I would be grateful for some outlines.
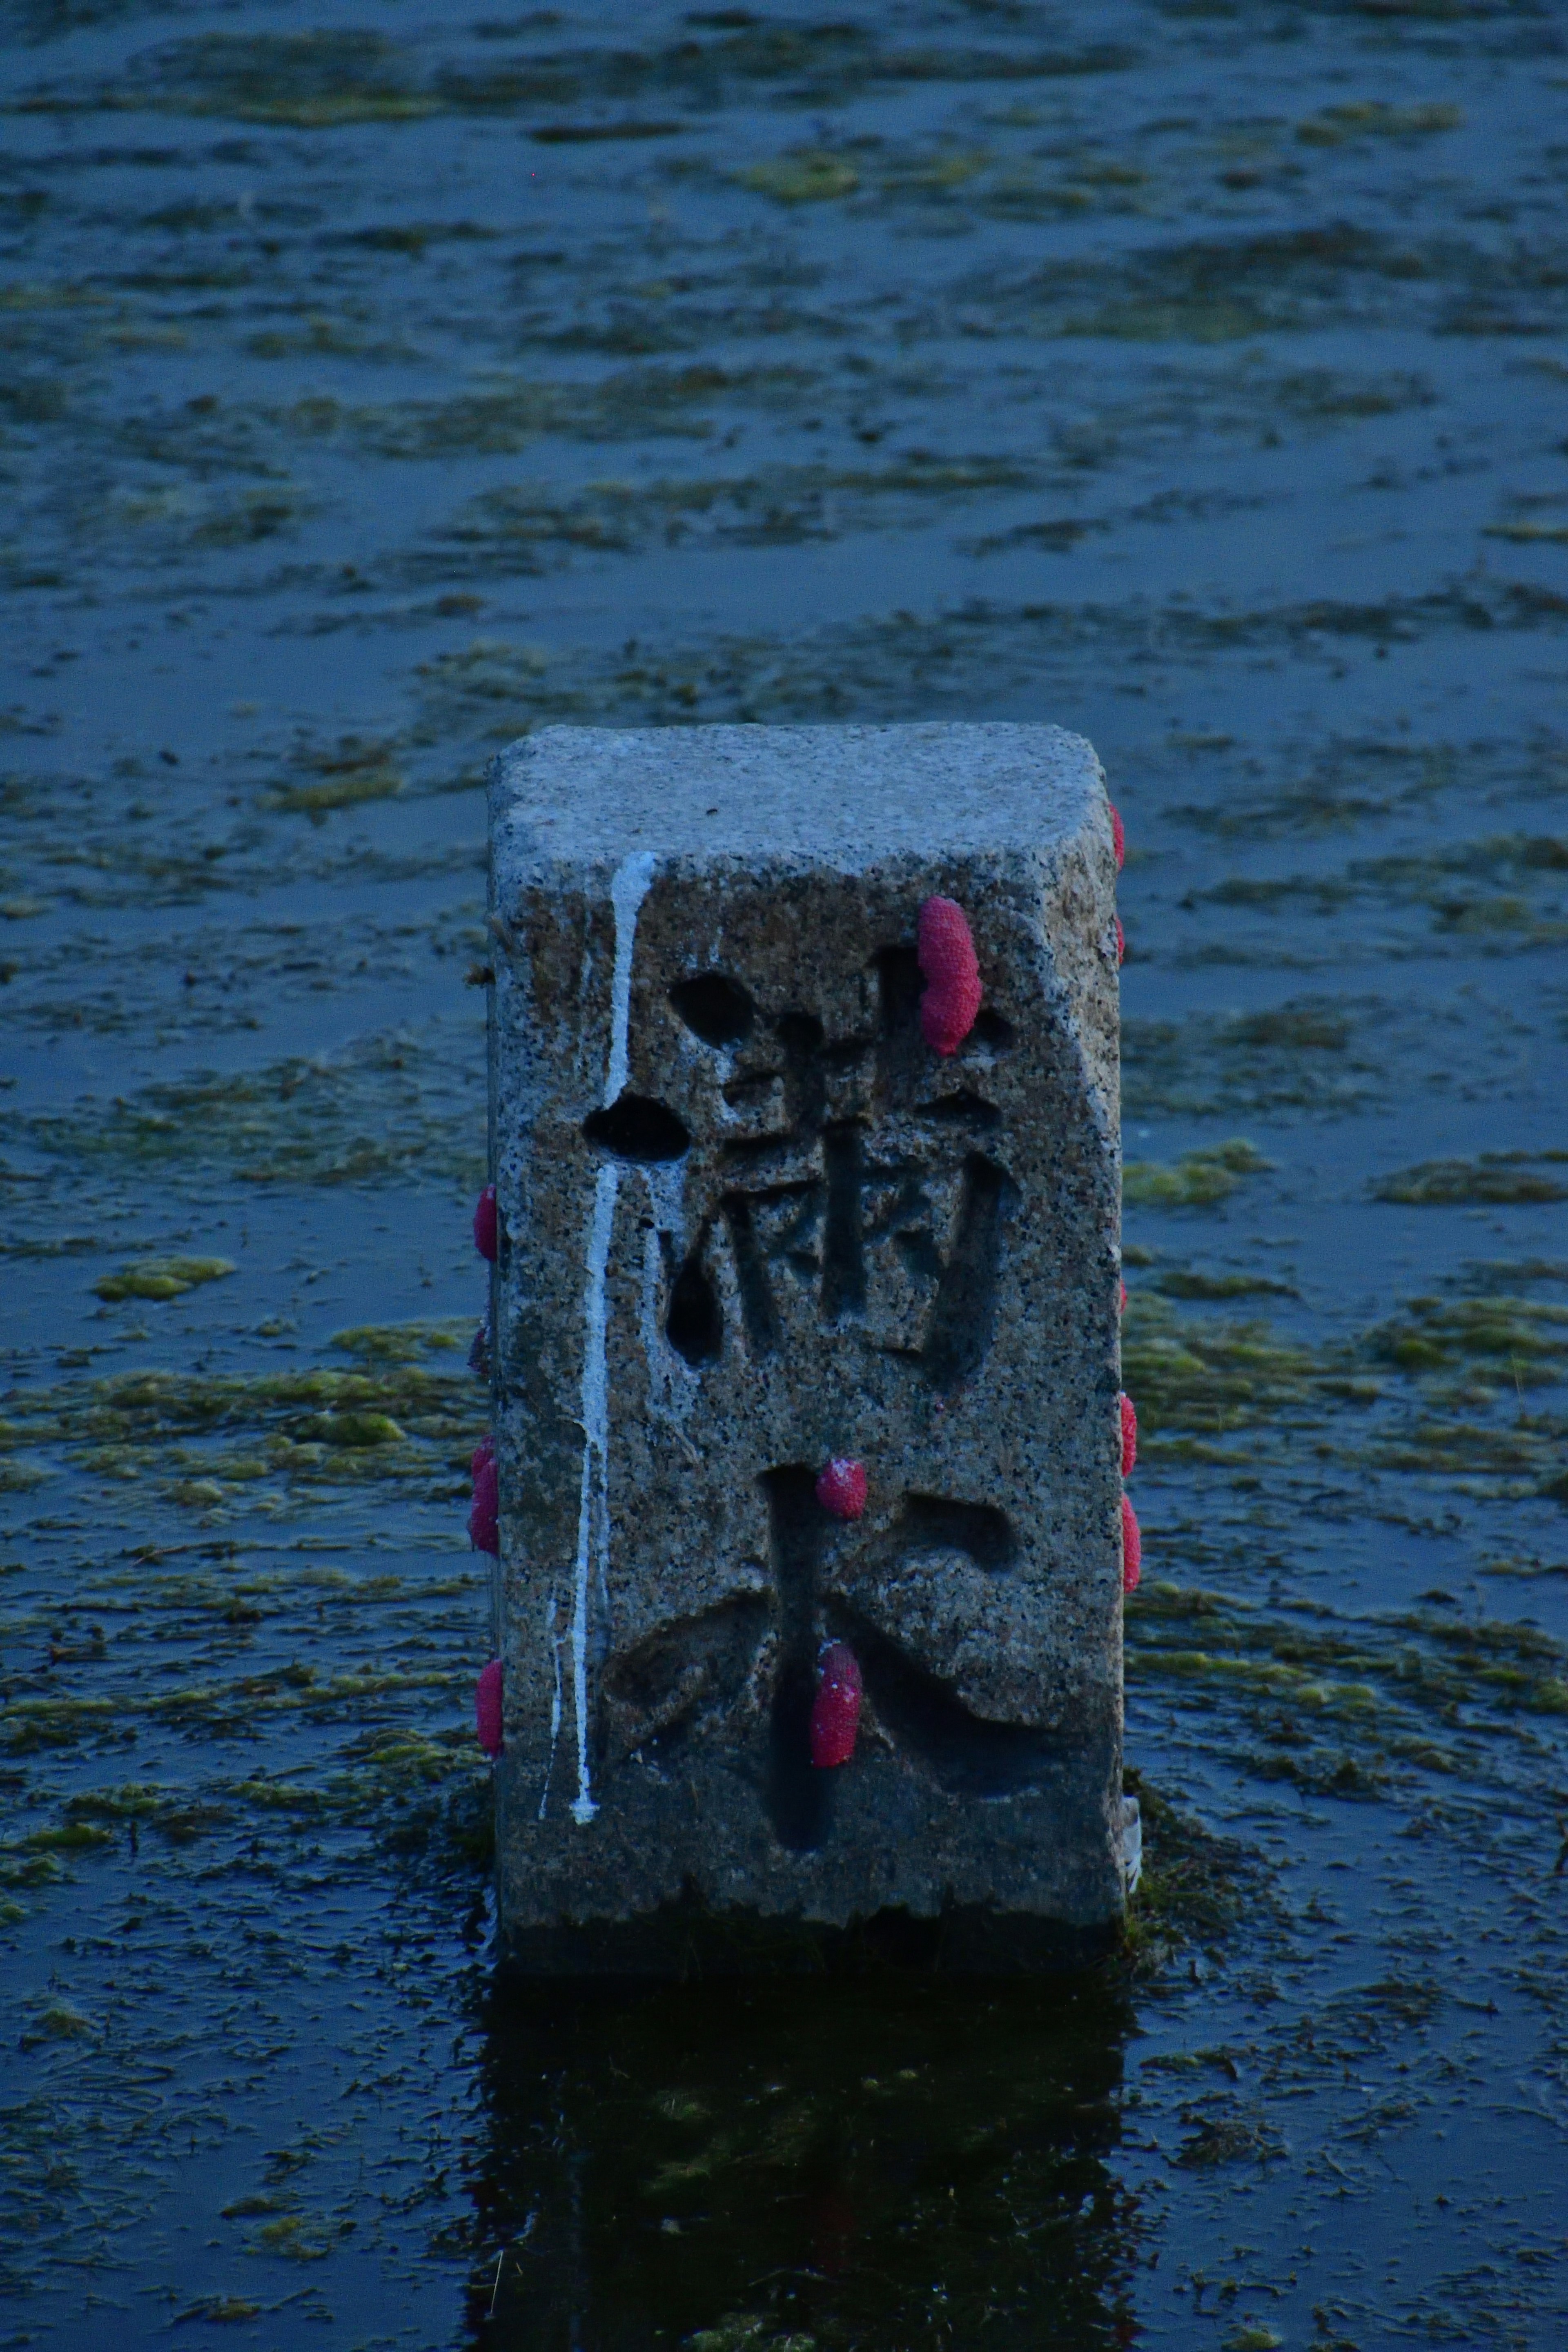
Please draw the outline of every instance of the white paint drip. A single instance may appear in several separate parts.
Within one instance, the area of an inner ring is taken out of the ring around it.
[[[551,1656],[552,1674],[552,1685],[549,1759],[537,1818],[542,1821],[545,1818],[563,1716],[563,1692],[560,1638],[556,1632],[557,1601],[553,1592],[547,1598],[544,1612],[544,1636]]]
[[[611,894],[616,924],[615,961],[612,992],[612,1036],[605,1097],[605,1107],[610,1106],[626,1087],[627,1075],[630,991],[637,922],[640,907],[652,880],[657,860],[650,852],[626,858],[614,877]]]
[[[618,1164],[609,1160],[598,1171],[586,1255],[582,1406],[584,1445],[571,1636],[573,1698],[577,1747],[577,1793],[570,1811],[582,1824],[595,1818],[588,1756],[588,1701],[589,1593],[595,1566],[601,1594],[606,1590],[609,1541],[608,1484],[608,1405],[606,1277],[619,1183]],[[652,853],[640,853],[625,860],[612,878],[611,899],[616,922],[610,1050],[604,1100],[608,1108],[626,1088],[628,1065],[630,993],[637,915],[656,869]]]

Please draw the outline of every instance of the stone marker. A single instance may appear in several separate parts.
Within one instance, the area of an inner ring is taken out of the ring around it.
[[[1055,727],[1002,724],[543,731],[501,753],[491,773],[491,1151],[500,1217],[490,1317],[501,1531],[496,1585],[506,1745],[498,1768],[499,1880],[505,1949],[531,1969],[664,1970],[688,1959],[816,1958],[849,1925],[902,1914],[950,1965],[1026,1964],[1109,1930],[1123,1909],[1118,987],[1111,817],[1091,747]],[[979,962],[933,1022],[920,960],[927,933]]]

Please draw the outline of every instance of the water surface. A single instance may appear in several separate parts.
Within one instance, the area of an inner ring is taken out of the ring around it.
[[[482,2345],[554,2352],[924,2352],[924,2347],[1555,2346],[1564,2340],[1568,1722],[1568,33],[1546,0],[1251,0],[560,11],[7,0],[0,16],[0,1249],[4,1254],[5,1927],[4,2342],[20,2345]],[[466,1223],[483,1159],[483,766],[496,745],[552,719],[633,723],[946,717],[1052,719],[1094,740],[1125,815],[1128,1377],[1142,1414],[1145,1584],[1129,1613],[1129,1756],[1142,1793],[1151,1862],[1127,1956],[1082,1979],[996,1990],[809,1982],[542,2004],[493,1987],[485,1777],[468,1729],[487,1605],[461,1523],[483,1402],[462,1365],[481,1292]]]

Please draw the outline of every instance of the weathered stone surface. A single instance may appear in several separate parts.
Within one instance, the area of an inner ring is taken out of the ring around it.
[[[507,1743],[498,1776],[500,1884],[506,1943],[526,1965],[660,1965],[670,1920],[702,1916],[837,1927],[880,1912],[1093,1930],[1121,1910],[1118,1003],[1110,822],[1099,763],[1084,740],[1042,725],[546,730],[501,754],[491,775],[492,1153],[502,1228],[492,1305],[501,1541],[497,1583]],[[985,994],[976,1026],[950,1058],[921,1038],[916,918],[932,894],[956,900],[971,925]],[[808,1734],[820,1646],[848,1643],[865,1684],[853,1760],[815,1769]],[[845,1520],[816,1501],[817,1475],[837,1455],[866,1465],[864,1515]]]

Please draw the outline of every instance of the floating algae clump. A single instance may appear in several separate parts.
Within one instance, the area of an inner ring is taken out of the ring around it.
[[[1460,109],[1451,104],[1431,103],[1403,107],[1373,100],[1331,104],[1298,125],[1295,137],[1303,143],[1333,147],[1355,137],[1380,136],[1401,138],[1433,134],[1458,127],[1463,119]],[[1269,2343],[1279,2340],[1270,2336]]]
[[[449,1351],[467,1346],[471,1334],[471,1318],[465,1317],[446,1320],[415,1320],[397,1324],[356,1326],[333,1334],[330,1346],[365,1360],[393,1364],[415,1362],[426,1353]]]
[[[859,174],[846,160],[831,152],[806,149],[749,166],[736,175],[741,184],[786,204],[829,200],[855,193],[860,185]]]
[[[1123,1171],[1123,1200],[1129,1204],[1155,1207],[1210,1207],[1221,1202],[1236,1190],[1244,1177],[1268,1170],[1271,1164],[1247,1140],[1236,1139],[1185,1153],[1173,1164],[1148,1161],[1128,1162]]]
[[[271,795],[271,804],[281,811],[304,814],[320,821],[331,811],[367,802],[398,797],[405,788],[403,776],[389,765],[379,763],[345,767],[334,772],[330,770],[316,782],[279,785]]]
[[[362,1411],[318,1415],[300,1424],[299,1433],[302,1439],[342,1447],[374,1446],[403,1440],[405,1433],[393,1418],[385,1413]]]
[[[148,1475],[176,1481],[169,1499],[199,1507],[219,1507],[237,1485],[253,1497],[268,1481],[411,1486],[438,1501],[458,1491],[453,1480],[478,1436],[473,1384],[439,1325],[374,1328],[343,1335],[365,1370],[314,1368],[243,1374],[147,1370],[27,1391],[0,1430],[0,1483],[18,1468],[19,1449],[63,1443],[67,1460],[100,1480],[132,1481]],[[426,1351],[450,1367],[410,1360]]]
[[[1373,1328],[1366,1336],[1366,1347],[1373,1356],[1412,1374],[1458,1372],[1495,1384],[1540,1385],[1560,1381],[1568,1366],[1568,1307],[1510,1296],[1453,1299],[1418,1297],[1406,1302],[1403,1311]]]
[[[1331,1401],[1346,1401],[1346,1382],[1322,1353],[1299,1342],[1281,1339],[1261,1319],[1237,1321],[1181,1314],[1158,1295],[1142,1286],[1130,1293],[1123,1340],[1123,1371],[1129,1391],[1137,1400],[1142,1448],[1152,1453],[1190,1450],[1181,1441],[1198,1434],[1214,1437],[1233,1430],[1279,1423],[1283,1415],[1310,1413]]]
[[[118,1273],[100,1277],[91,1287],[101,1299],[112,1303],[130,1298],[166,1302],[195,1288],[236,1272],[234,1262],[220,1257],[169,1256],[132,1261]]]
[[[1173,1267],[1158,1274],[1152,1286],[1166,1297],[1201,1301],[1215,1301],[1257,1295],[1298,1296],[1295,1286],[1260,1274],[1237,1272],[1219,1274],[1189,1267]]]
[[[1521,1152],[1483,1153],[1476,1160],[1448,1159],[1426,1161],[1373,1181],[1371,1190],[1373,1199],[1403,1205],[1436,1206],[1555,1202],[1568,1200],[1568,1151],[1549,1151],[1533,1155]],[[1549,1163],[1562,1163],[1563,1174],[1546,1172]]]
[[[54,2000],[37,2012],[35,2024],[18,2038],[22,2049],[30,2049],[47,2040],[86,2039],[94,2036],[98,2030],[92,2020],[63,2000]]]

